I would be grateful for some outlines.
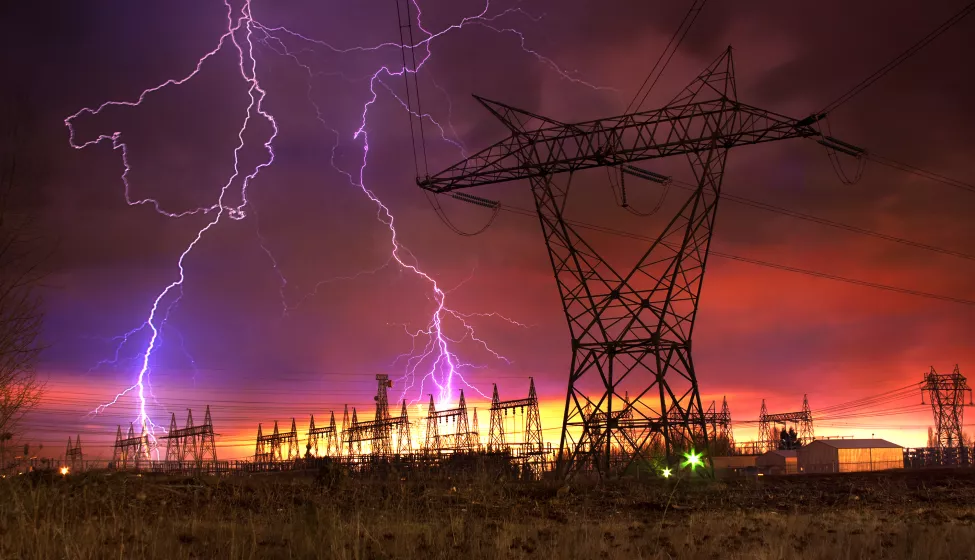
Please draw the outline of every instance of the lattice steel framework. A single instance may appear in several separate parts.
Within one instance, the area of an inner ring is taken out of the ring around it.
[[[478,436],[471,431],[466,401],[463,390],[461,388],[458,405],[456,408],[437,411],[431,393],[426,422],[426,430],[424,448],[424,453],[457,452],[470,452],[476,449]],[[448,433],[441,434],[439,423],[443,423]]]
[[[82,470],[84,466],[84,458],[80,438],[80,434],[78,434],[74,443],[69,436],[65,454],[65,465],[72,471],[76,472]],[[120,426],[119,428],[119,437],[120,435]]]
[[[133,466],[137,471],[144,463],[151,461],[151,453],[152,447],[150,444],[149,437],[144,424],[140,435],[135,435],[134,426],[131,422],[130,427],[128,431],[127,436],[123,438],[120,425],[118,426],[116,439],[113,449],[113,455],[112,464],[116,469],[123,470],[129,468],[130,458]]]
[[[797,412],[769,414],[763,398],[759,418],[759,434],[762,444],[763,452],[778,449],[781,438],[781,429],[788,427],[795,428],[800,445],[806,445],[815,439],[813,417],[808,401],[808,396],[804,395],[802,410]]]
[[[167,444],[166,461],[183,462],[190,460],[200,469],[205,462],[216,462],[215,434],[213,428],[209,405],[206,409],[204,423],[200,426],[195,426],[192,417],[192,411],[188,410],[185,428],[178,429],[174,412],[171,417],[171,424],[168,433],[160,438],[168,440]]]
[[[529,179],[571,336],[572,355],[559,455],[559,469],[565,476],[583,468],[624,471],[635,461],[651,460],[654,447],[662,448],[670,464],[677,464],[681,450],[707,447],[706,428],[691,352],[691,338],[728,150],[739,146],[820,135],[812,126],[823,116],[818,114],[799,120],[738,102],[730,48],[668,104],[661,109],[572,124],[567,124],[483,98],[476,98],[509,129],[512,135],[433,176],[418,178],[419,187],[435,193],[522,179]],[[598,253],[564,217],[567,193],[574,172],[611,165],[630,175],[659,182],[667,178],[631,165],[635,162],[678,155],[687,156],[698,186],[633,267],[619,270]],[[627,404],[623,396],[628,389],[636,397]],[[564,183],[555,181],[562,173],[569,177]],[[705,434],[702,442],[694,434]]]
[[[729,454],[733,454],[736,447],[733,430],[730,409],[726,397],[724,397],[722,407],[718,419],[717,443],[724,446]]]
[[[963,422],[964,408],[972,405],[972,391],[967,383],[967,379],[961,374],[959,366],[956,364],[952,374],[938,374],[933,367],[925,374],[922,388],[922,405],[925,392],[929,394],[936,429],[937,445],[938,449],[955,448],[965,446],[963,434]]]
[[[400,416],[391,418],[388,406],[388,389],[392,387],[392,383],[385,374],[376,375],[377,382],[376,407],[375,417],[372,421],[359,422],[354,407],[351,425],[342,432],[349,456],[359,456],[363,454],[362,443],[366,442],[370,444],[369,454],[378,458],[388,458],[411,450],[410,426],[405,399],[403,401]]]
[[[522,412],[525,416],[523,428],[523,441],[520,445],[526,453],[541,453],[543,449],[542,436],[538,399],[533,379],[531,377],[528,397],[524,399],[501,401],[496,384],[494,385],[490,410],[490,425],[488,443],[488,451],[508,451],[511,443],[506,441],[504,417],[511,413]]]
[[[317,427],[315,425],[314,415],[311,414],[309,428],[306,434],[307,439],[306,448],[315,457],[320,457],[319,441],[325,439],[325,456],[334,457],[341,454],[341,445],[339,439],[340,435],[337,429],[334,411],[330,411],[330,422],[327,426]]]
[[[295,419],[293,417],[290,431],[280,433],[276,419],[272,434],[263,435],[261,423],[258,429],[254,461],[257,463],[292,462],[299,459],[299,442]]]

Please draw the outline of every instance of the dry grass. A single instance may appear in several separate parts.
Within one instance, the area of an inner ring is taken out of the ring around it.
[[[364,480],[338,476],[325,477],[270,475],[248,478],[175,479],[96,474],[76,477],[18,477],[0,481],[0,558],[547,558],[691,558],[750,559],[971,558],[975,553],[975,477],[971,472],[802,477],[730,482],[701,481],[647,482],[580,484],[567,490],[553,484],[464,480]]]

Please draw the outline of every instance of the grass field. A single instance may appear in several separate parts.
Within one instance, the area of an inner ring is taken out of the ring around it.
[[[975,472],[956,470],[817,476],[767,477],[754,480],[718,481],[697,480],[559,484],[494,481],[487,477],[463,480],[366,480],[345,476],[279,475],[213,478],[166,478],[112,474],[19,476],[0,480],[0,558],[544,558],[710,558],[731,559],[814,558],[819,559],[908,558],[975,558]]]

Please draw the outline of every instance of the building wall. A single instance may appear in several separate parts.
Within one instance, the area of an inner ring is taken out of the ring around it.
[[[801,472],[813,473],[818,472],[837,472],[839,469],[839,459],[837,449],[818,441],[814,441],[802,447],[797,450],[798,465]]]
[[[757,456],[717,456],[712,458],[713,464],[715,469],[732,469],[750,467],[756,466]]]
[[[773,452],[769,452],[758,457],[756,465],[760,467],[785,467],[787,462],[785,456]]]
[[[882,470],[904,467],[903,448],[864,448],[860,449],[839,449],[839,472],[857,472]]]

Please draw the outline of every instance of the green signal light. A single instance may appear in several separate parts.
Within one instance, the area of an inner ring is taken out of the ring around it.
[[[696,467],[703,466],[703,460],[702,462],[703,453],[696,453],[693,449],[689,453],[684,454],[685,461],[682,463],[682,467],[690,466],[692,472]]]

